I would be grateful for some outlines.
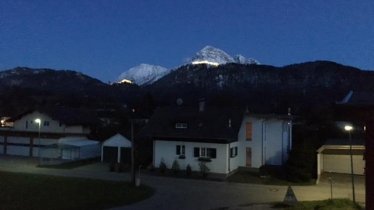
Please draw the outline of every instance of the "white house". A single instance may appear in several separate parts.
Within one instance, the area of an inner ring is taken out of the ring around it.
[[[246,113],[240,109],[215,108],[205,109],[203,105],[198,109],[180,107],[168,107],[158,108],[143,131],[148,133],[153,139],[153,163],[156,168],[163,161],[169,169],[175,160],[179,162],[180,168],[185,169],[189,164],[193,170],[198,171],[200,162],[207,161],[206,164],[212,173],[228,174],[240,167],[258,168],[265,164],[272,165],[282,165],[287,160],[289,152],[291,148],[292,136],[292,123],[289,115],[257,115]]]
[[[40,156],[39,148],[43,148],[49,145],[58,144],[60,138],[70,136],[85,136],[90,133],[90,127],[97,123],[97,119],[91,114],[84,111],[64,108],[57,108],[53,109],[46,109],[34,110],[23,113],[9,120],[13,126],[8,128],[0,129],[0,154],[17,155],[35,157]]]

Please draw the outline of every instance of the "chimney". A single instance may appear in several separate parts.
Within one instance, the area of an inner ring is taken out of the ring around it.
[[[229,118],[228,121],[228,127],[231,128],[231,118]]]
[[[205,100],[206,99],[202,98],[200,99],[199,100],[199,112],[204,112],[205,110]]]
[[[288,116],[291,116],[291,107],[289,107],[288,110]]]

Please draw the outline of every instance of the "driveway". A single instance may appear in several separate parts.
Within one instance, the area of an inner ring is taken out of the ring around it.
[[[255,204],[260,204],[283,201],[287,188],[286,186],[273,186],[209,181],[184,179],[165,177],[160,177],[145,175],[141,175],[141,182],[152,187],[156,190],[155,195],[148,199],[128,206],[113,208],[116,210],[126,210],[169,209],[179,209],[183,210],[194,209],[200,209],[204,210],[215,209],[270,209],[268,205],[252,205]],[[0,156],[0,170],[62,176],[77,177],[121,181],[128,181],[130,177],[128,173],[119,173],[109,172],[107,165],[99,163],[92,164],[73,169],[49,169],[36,167],[37,161],[36,159]],[[323,178],[318,185],[312,186],[294,186],[292,187],[298,200],[318,200],[330,198],[330,183]],[[350,198],[352,194],[351,185],[346,183],[343,177],[333,185],[333,194],[334,198]],[[356,187],[356,199],[363,204],[365,195],[364,184],[358,180]]]

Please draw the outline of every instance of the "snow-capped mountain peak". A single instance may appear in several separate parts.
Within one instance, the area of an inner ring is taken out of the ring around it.
[[[228,63],[250,64],[258,64],[260,63],[256,60],[251,58],[247,58],[241,55],[237,55],[234,57],[230,56],[229,54],[222,50],[208,45],[209,46],[206,46],[195,54],[195,56],[191,58],[189,63],[194,64],[205,64],[215,66]]]
[[[223,64],[230,63],[234,62],[234,59],[228,54],[222,50],[208,45],[209,46],[206,46],[195,54],[195,56],[191,58],[191,63],[194,64],[202,64],[202,63],[214,65],[219,65]]]
[[[138,85],[142,85],[151,84],[170,72],[170,70],[164,67],[160,66],[153,65],[147,64],[140,64],[140,65],[133,67],[126,71],[121,74],[118,79],[118,83],[134,83]]]

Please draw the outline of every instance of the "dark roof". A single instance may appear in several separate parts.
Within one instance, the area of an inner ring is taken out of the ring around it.
[[[369,105],[373,106],[374,104],[374,92],[370,92],[354,91],[350,91],[344,98],[342,101],[338,102],[338,104],[351,105]]]
[[[350,141],[349,138],[343,138],[339,139],[327,139],[327,142],[326,140],[325,145],[350,145]],[[362,138],[355,138],[353,139],[352,140],[352,145],[363,145],[365,144],[365,140]]]
[[[55,108],[41,108],[34,110],[30,110],[21,114],[10,120],[15,121],[21,118],[25,115],[29,114],[35,111],[37,111],[43,114],[45,114],[52,118],[54,120],[59,121],[66,125],[94,125],[99,123],[99,121],[95,114],[95,113],[92,112],[87,110],[78,109],[63,107],[59,107]]]
[[[141,136],[148,136],[154,139],[201,142],[225,143],[237,141],[239,131],[244,114],[244,109],[236,108],[216,108],[210,107],[201,112],[197,108],[177,106],[172,106],[168,107],[161,107],[156,109],[149,122],[141,132]],[[176,123],[187,123],[187,128],[175,128]],[[229,126],[231,120],[231,127]]]

